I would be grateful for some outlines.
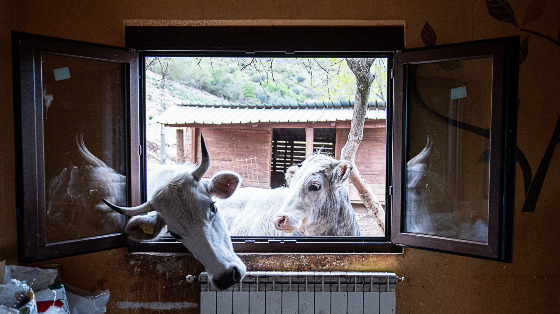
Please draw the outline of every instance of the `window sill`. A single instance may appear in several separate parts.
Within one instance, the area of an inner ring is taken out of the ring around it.
[[[381,254],[385,253],[390,254],[399,253],[403,253],[403,248],[390,242],[374,241],[369,242],[365,241],[327,242],[319,242],[314,239],[306,239],[307,241],[296,242],[291,239],[283,239],[266,241],[249,241],[243,242],[233,239],[234,252],[242,254],[249,254],[253,253],[257,254],[270,253],[278,254],[285,253],[307,253],[314,254],[319,253],[323,254],[352,253],[362,253],[366,254],[375,253]],[[129,244],[129,251],[137,253],[142,252],[173,253],[188,253],[188,250],[180,243],[171,238],[165,238],[157,241],[135,243]]]

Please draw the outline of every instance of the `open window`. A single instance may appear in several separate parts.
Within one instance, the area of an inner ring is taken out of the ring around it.
[[[122,246],[129,243],[124,232],[125,217],[112,214],[109,208],[100,203],[101,197],[107,197],[120,204],[138,204],[140,197],[139,191],[138,124],[138,93],[137,53],[129,49],[109,47],[13,32],[14,66],[14,86],[17,168],[17,200],[20,261],[24,262],[54,258]]]
[[[396,55],[395,72],[394,141],[393,178],[394,190],[393,199],[394,203],[392,231],[392,241],[407,245],[502,260],[511,260],[511,244],[515,173],[516,127],[517,112],[518,38],[500,39],[406,51]]]
[[[126,237],[122,232],[125,221],[121,220],[109,231],[104,223],[96,232],[53,238],[53,209],[51,191],[72,179],[54,180],[62,174],[88,167],[82,158],[88,155],[117,173],[126,187],[121,192],[121,204],[133,206],[149,196],[145,179],[150,157],[161,163],[166,144],[174,143],[176,161],[198,161],[200,133],[206,138],[215,172],[225,167],[236,171],[260,188],[285,184],[284,171],[308,152],[320,149],[338,159],[352,120],[275,121],[238,123],[234,126],[216,122],[241,106],[237,103],[217,106],[200,103],[181,103],[177,112],[157,114],[148,113],[149,98],[155,96],[148,90],[161,84],[161,76],[151,86],[150,61],[159,58],[196,58],[197,62],[230,58],[251,59],[375,58],[385,60],[384,99],[371,102],[369,108],[375,115],[365,124],[363,162],[369,166],[363,173],[381,178],[372,184],[386,211],[386,232],[379,235],[343,236],[233,236],[236,252],[401,252],[397,244],[502,260],[509,260],[513,201],[515,130],[518,38],[394,52],[404,47],[404,28],[398,27],[126,27],[126,44],[131,50],[21,34],[14,37],[16,129],[18,149],[18,197],[21,255],[23,261],[45,259],[126,245]],[[184,252],[185,248],[170,236],[156,241],[129,244],[132,251]],[[57,216],[68,220],[75,215],[90,221],[103,221],[74,206],[75,198],[66,187],[63,193],[68,200],[54,206],[68,211]],[[328,111],[351,111],[351,102],[331,101],[307,107]],[[212,107],[206,121],[184,119],[203,107]],[[275,110],[287,104],[246,104],[248,110]],[[91,187],[81,199],[99,198],[99,190]],[[150,140],[150,123],[157,124],[158,140]],[[231,151],[253,154],[238,159],[231,159]],[[247,136],[259,144],[243,148]],[[223,144],[232,138],[239,140],[239,147]],[[304,116],[304,102],[295,105]],[[383,165],[382,171],[375,162]]]

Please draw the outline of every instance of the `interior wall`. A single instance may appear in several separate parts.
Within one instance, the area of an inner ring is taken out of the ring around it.
[[[523,40],[530,34],[517,26],[546,35],[549,39],[532,34],[528,40],[527,57],[520,67],[518,145],[528,159],[534,177],[548,146],[560,112],[560,65],[558,40],[560,1],[547,1],[542,11],[538,0],[508,0],[509,10],[499,10],[500,6],[494,6],[491,15],[485,1],[408,0],[404,1],[377,0],[373,1],[262,1],[164,0],[155,2],[121,1],[56,1],[0,0],[0,112],[0,231],[0,260],[7,259],[9,263],[17,263],[16,216],[14,178],[15,169],[13,122],[10,30],[120,46],[124,45],[124,25],[148,23],[153,25],[186,22],[190,24],[206,25],[215,23],[244,25],[248,23],[281,25],[287,23],[345,24],[392,23],[405,23],[407,49],[433,43],[442,44],[515,35]],[[395,254],[245,255],[241,256],[250,270],[325,270],[392,271],[406,279],[397,285],[397,313],[539,313],[560,312],[560,270],[558,266],[560,234],[557,230],[560,196],[556,182],[560,179],[560,151],[552,156],[534,212],[521,212],[525,198],[521,168],[517,168],[513,263],[504,263],[405,248],[404,254]],[[124,248],[50,261],[62,264],[64,282],[86,290],[111,289],[108,313],[147,313],[151,311],[136,308],[151,302],[179,302],[180,309],[172,311],[154,310],[152,312],[196,312],[198,286],[185,283],[184,275],[202,271],[201,265],[190,256],[157,256],[130,254]],[[511,12],[515,12],[516,24],[511,18]]]

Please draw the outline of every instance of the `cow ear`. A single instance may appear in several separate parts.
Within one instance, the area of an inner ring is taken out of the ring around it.
[[[230,197],[234,192],[239,184],[241,180],[240,176],[234,172],[226,171],[215,173],[215,175],[210,179],[209,191],[216,196],[223,199]]]
[[[137,240],[149,240],[153,239],[158,236],[165,224],[162,218],[158,216],[156,212],[151,212],[147,214],[139,216],[135,216],[130,219],[125,228],[125,233],[131,238]]]
[[[335,167],[333,176],[334,182],[337,185],[341,184],[347,180],[353,168],[353,166],[352,162],[343,160],[339,162],[337,166]]]
[[[285,176],[286,186],[288,186],[289,187],[292,180],[296,172],[299,168],[299,166],[295,165],[291,165],[286,171]]]

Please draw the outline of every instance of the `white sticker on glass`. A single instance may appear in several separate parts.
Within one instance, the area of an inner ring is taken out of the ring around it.
[[[61,68],[55,69],[53,70],[55,79],[55,81],[65,80],[66,79],[70,79],[70,72],[68,67],[63,67],[65,68]]]

